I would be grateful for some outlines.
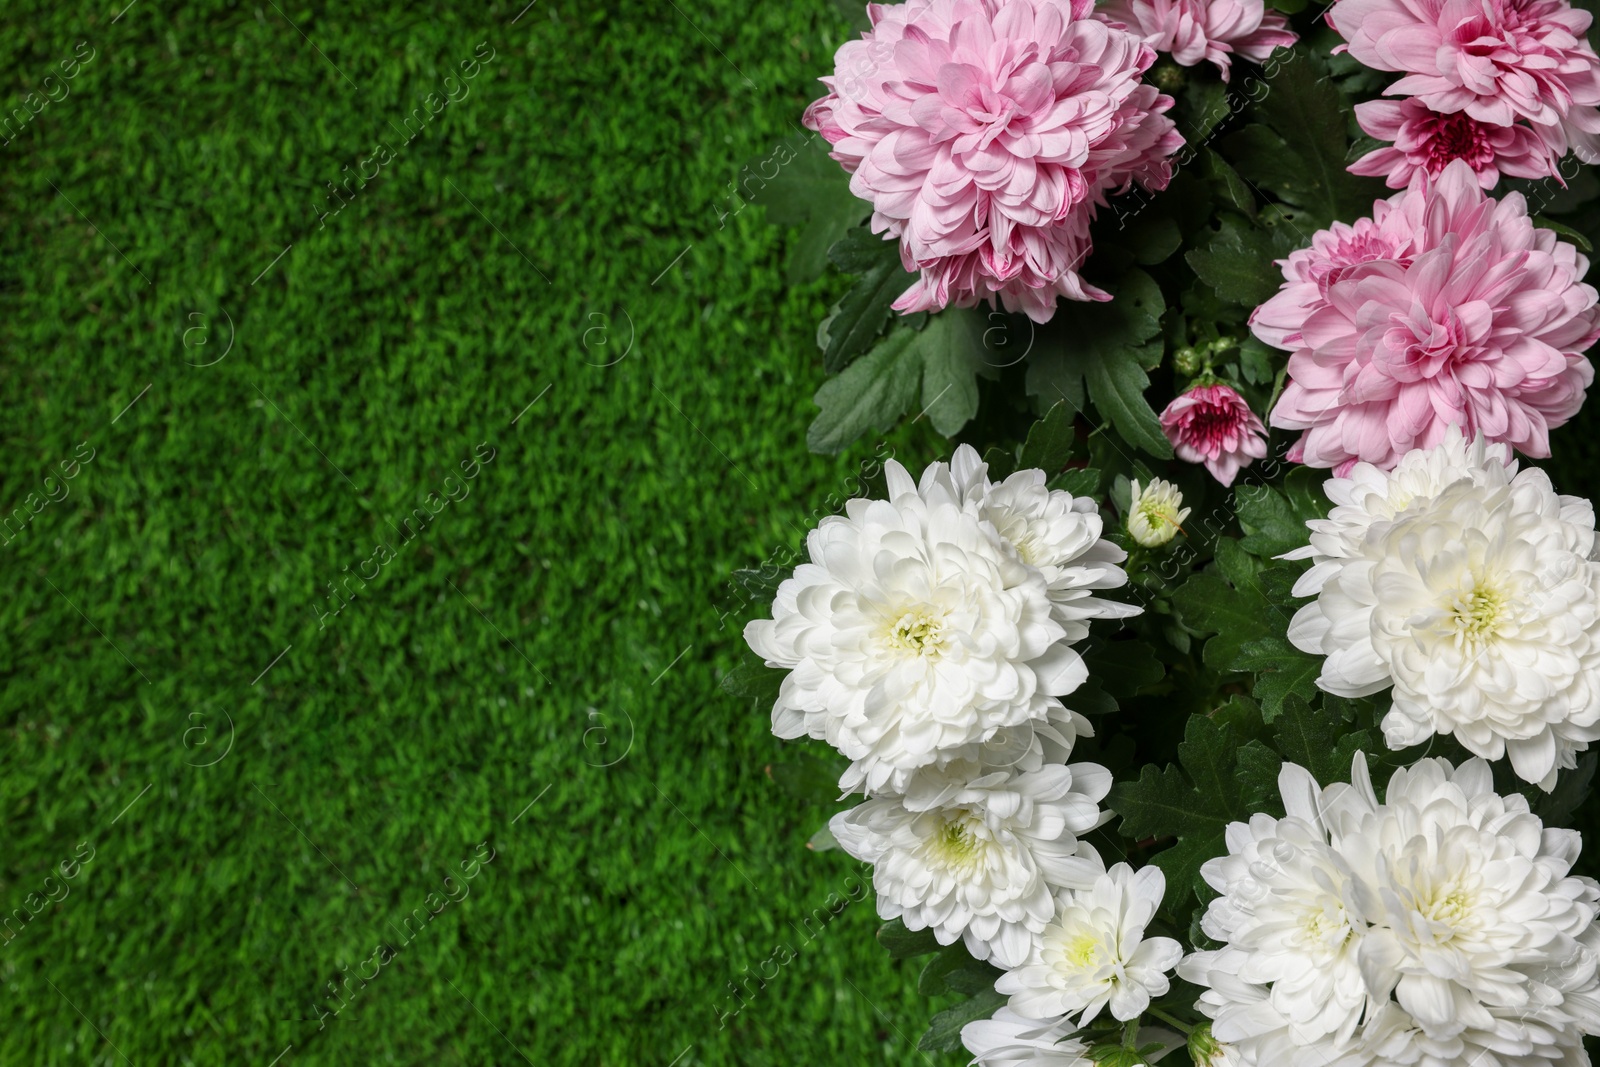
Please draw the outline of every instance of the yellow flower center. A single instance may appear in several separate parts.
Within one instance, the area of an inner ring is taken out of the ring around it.
[[[1499,590],[1486,584],[1476,583],[1465,596],[1458,595],[1453,597],[1448,607],[1458,633],[1469,638],[1479,639],[1494,635],[1504,620],[1508,598]]]
[[[938,655],[944,648],[944,629],[943,620],[934,616],[930,611],[923,609],[905,612],[889,627],[888,640],[890,647],[913,655],[929,657]]]

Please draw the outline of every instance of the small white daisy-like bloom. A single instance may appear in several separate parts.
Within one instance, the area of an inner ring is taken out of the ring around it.
[[[1095,1062],[1089,1054],[1089,1047],[1081,1040],[1070,1037],[1076,1027],[1061,1021],[1041,1021],[1022,1017],[1007,1007],[1001,1007],[992,1018],[968,1023],[961,1030],[962,1043],[974,1057],[972,1064],[978,1067],[1094,1067]]]
[[[1593,512],[1587,502],[1556,494],[1543,470],[1528,469],[1509,477],[1501,456],[1477,444],[1465,451],[1470,464],[1460,477],[1437,489],[1431,455],[1415,462],[1388,498],[1376,490],[1365,495],[1360,519],[1335,509],[1338,527],[1319,531],[1313,545],[1318,562],[1295,589],[1319,596],[1295,615],[1287,636],[1301,650],[1326,656],[1317,684],[1329,693],[1358,698],[1393,686],[1392,705],[1383,722],[1386,742],[1396,750],[1423,742],[1436,733],[1451,734],[1474,754],[1491,760],[1508,756],[1518,776],[1547,790],[1600,733],[1600,577]]]
[[[1141,546],[1152,548],[1164,546],[1176,536],[1192,509],[1183,507],[1183,495],[1175,484],[1155,477],[1147,486],[1143,487],[1137,478],[1131,482],[1131,497],[1127,520],[1128,534]]]
[[[1079,1015],[1075,1025],[1086,1026],[1104,1009],[1121,1022],[1134,1019],[1169,988],[1168,974],[1184,955],[1179,942],[1167,937],[1145,938],[1145,930],[1159,908],[1166,887],[1163,872],[1152,865],[1136,872],[1123,862],[1100,874],[1086,890],[1058,890],[1056,916],[1040,934],[1036,935],[1026,961],[997,980],[996,990],[1009,996],[1012,1010],[1028,1018],[1051,1019]]]
[[[1223,948],[1190,954],[1179,966],[1179,975],[1206,988],[1197,1004],[1243,1067],[1447,1067],[1573,1067],[1584,1062],[1582,1037],[1600,1033],[1600,929],[1595,923],[1600,884],[1568,874],[1581,846],[1578,832],[1544,827],[1521,795],[1496,795],[1488,764],[1475,758],[1457,768],[1442,759],[1426,759],[1395,773],[1380,804],[1361,753],[1354,758],[1350,783],[1321,788],[1304,768],[1286,764],[1279,778],[1287,817],[1255,816],[1226,830],[1229,855],[1206,862],[1201,874],[1221,895],[1208,906],[1201,928]]]
[[[1120,565],[1127,557],[1121,548],[1102,537],[1103,520],[1093,499],[1046,488],[1047,475],[1040,469],[1019,470],[997,484],[987,479],[987,465],[970,445],[958,446],[949,465],[935,463],[925,470],[918,489],[934,500],[945,489],[976,505],[979,512],[1017,552],[1023,562],[1038,569],[1046,580],[1056,619],[1066,627],[1068,641],[1075,642],[1087,637],[1089,619],[1124,618],[1139,614],[1139,606],[1101,599],[1092,594],[1127,584],[1127,575]]]
[[[1010,968],[1025,960],[1033,936],[1043,930],[1055,914],[1054,888],[1091,885],[1102,865],[1091,847],[1077,838],[1111,817],[1098,806],[1111,787],[1110,772],[1096,764],[1049,765],[1030,772],[992,771],[964,761],[914,774],[905,796],[878,797],[832,817],[829,828],[846,853],[873,865],[878,911],[883,919],[900,918],[910,930],[932,929],[942,945],[962,939],[973,956]]]
[[[953,751],[983,742],[1002,728],[1045,720],[1088,675],[1080,656],[1066,642],[1067,630],[1054,616],[1048,585],[1040,570],[1025,564],[972,505],[948,492],[920,495],[903,467],[887,462],[891,500],[849,500],[846,515],[826,517],[807,539],[810,561],[779,586],[771,620],[754,620],[745,629],[746,640],[769,666],[790,669],[773,709],[773,732],[783,738],[810,736],[825,740],[855,762],[841,787],[872,792],[903,789],[911,771],[938,763]]]

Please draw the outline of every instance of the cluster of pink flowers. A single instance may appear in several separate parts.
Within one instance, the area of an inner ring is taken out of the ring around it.
[[[1282,14],[1266,11],[1263,0],[1110,0],[1100,11],[1102,17],[1127,26],[1158,52],[1168,53],[1179,66],[1192,66],[1208,60],[1218,68],[1225,82],[1230,78],[1232,56],[1236,54],[1257,62],[1265,60],[1276,47],[1293,45],[1297,39]]]
[[[1531,222],[1524,197],[1514,192],[1499,200],[1485,195],[1469,162],[1456,159],[1433,181],[1416,185],[1375,205],[1373,217],[1317,233],[1311,246],[1281,262],[1286,280],[1279,293],[1252,314],[1252,329],[1263,342],[1291,352],[1288,384],[1269,419],[1274,426],[1305,431],[1287,458],[1345,474],[1360,460],[1391,469],[1408,450],[1437,446],[1452,425],[1539,458],[1549,456],[1549,431],[1576,415],[1594,373],[1582,352],[1600,338],[1600,293],[1581,281],[1589,264],[1573,245]]]
[[[1405,74],[1385,92],[1406,99],[1358,105],[1356,118],[1367,133],[1394,145],[1369,153],[1350,168],[1358,174],[1385,176],[1391,189],[1436,177],[1453,161],[1464,160],[1484,189],[1492,188],[1503,174],[1518,177],[1558,177],[1557,164],[1571,149],[1586,163],[1600,160],[1600,59],[1584,38],[1592,17],[1563,0],[1336,0],[1327,19],[1346,41],[1342,49],[1372,69]]]
[[[851,175],[852,192],[873,204],[872,230],[899,240],[902,262],[920,278],[893,305],[905,312],[997,301],[1042,323],[1052,316],[1058,294],[1077,301],[1110,299],[1077,273],[1090,251],[1088,227],[1097,205],[1136,182],[1151,191],[1165,188],[1171,176],[1169,157],[1183,142],[1166,113],[1174,101],[1140,80],[1156,54],[1134,34],[1094,17],[1092,0],[910,0],[898,5],[868,5],[873,29],[838,49],[828,94],[808,107],[803,121],[832,144],[832,155]]]

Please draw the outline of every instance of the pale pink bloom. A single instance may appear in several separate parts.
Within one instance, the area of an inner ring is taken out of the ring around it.
[[[1077,275],[1089,250],[1088,224],[1097,205],[1136,182],[1149,189],[1163,189],[1172,176],[1169,157],[1183,142],[1165,113],[1173,101],[1140,80],[1156,55],[1133,35],[1094,18],[1092,0],[912,0],[898,5],[868,5],[873,29],[838,49],[835,74],[821,79],[831,91],[807,109],[803,122],[830,141],[833,156],[852,176],[851,191],[873,204],[872,229],[899,239],[902,263],[921,277],[893,306],[902,311],[972,305],[987,297],[1044,322],[1051,316],[1057,294],[1076,300],[1110,298]]]
[[[1224,81],[1229,79],[1232,54],[1258,62],[1265,60],[1275,48],[1291,46],[1297,39],[1282,14],[1266,10],[1263,0],[1112,0],[1100,9],[1101,18],[1124,24],[1158,52],[1170,54],[1175,63],[1188,67],[1208,60],[1217,66]]]
[[[1174,399],[1160,416],[1160,423],[1178,458],[1191,463],[1202,463],[1223,486],[1231,485],[1240,469],[1267,455],[1266,429],[1262,421],[1234,389],[1221,383],[1196,387]]]
[[[1600,59],[1584,38],[1592,17],[1563,0],[1340,0],[1329,10],[1328,21],[1347,40],[1349,53],[1371,68],[1407,74],[1385,91],[1388,96],[1414,96],[1438,114],[1463,112],[1482,123],[1509,128],[1519,118],[1527,120],[1557,159],[1572,149],[1586,162],[1600,161]]]
[[[1269,419],[1274,426],[1305,431],[1288,458],[1346,475],[1360,460],[1391,469],[1406,452],[1439,444],[1452,424],[1535,457],[1549,456],[1548,433],[1577,413],[1594,373],[1583,353],[1600,335],[1596,289],[1581,282],[1589,262],[1574,246],[1530,221],[1524,196],[1513,192],[1500,201],[1485,195],[1468,163],[1457,159],[1432,183],[1411,187],[1388,200],[1388,216],[1402,215],[1412,228],[1410,244],[1397,254],[1345,267],[1316,299],[1302,300],[1306,285],[1285,265],[1286,283],[1276,300],[1295,290],[1301,319],[1288,307],[1257,309],[1255,331],[1264,342],[1291,350],[1288,385]]]
[[[1354,174],[1386,178],[1389,188],[1402,189],[1416,180],[1431,180],[1455,159],[1462,159],[1473,169],[1482,188],[1493,189],[1501,175],[1524,178],[1555,177],[1560,182],[1556,156],[1533,128],[1521,122],[1507,126],[1481,122],[1463,110],[1442,116],[1414,97],[1403,100],[1376,100],[1355,105],[1360,128],[1373,137],[1394,143],[1368,153],[1347,168]]]
[[[1295,251],[1284,260],[1276,261],[1287,279],[1278,293],[1251,313],[1250,324],[1254,334],[1267,344],[1290,351],[1299,346],[1300,330],[1310,312],[1325,305],[1329,287],[1362,265],[1381,260],[1409,261],[1419,220],[1411,217],[1392,200],[1375,202],[1373,217],[1359,219],[1353,224],[1337,222],[1313,235],[1311,247]]]

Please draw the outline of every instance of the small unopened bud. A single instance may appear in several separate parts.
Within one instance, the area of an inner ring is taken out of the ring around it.
[[[1154,548],[1165,545],[1173,539],[1190,513],[1190,509],[1183,507],[1182,493],[1174,484],[1158,478],[1152,480],[1148,487],[1142,487],[1137,479],[1132,482],[1130,507],[1127,516],[1127,528],[1130,535],[1141,547]]]
[[[1173,357],[1173,366],[1178,373],[1187,377],[1192,377],[1202,369],[1203,363],[1201,355],[1195,348],[1187,346],[1176,351]]]
[[[1158,88],[1167,93],[1175,92],[1183,86],[1185,81],[1185,75],[1181,68],[1174,64],[1168,63],[1162,63],[1156,67],[1152,74],[1152,79]]]
[[[1190,1032],[1188,1039],[1188,1049],[1195,1067],[1235,1067],[1241,1061],[1231,1047],[1216,1040],[1212,1034],[1210,1024],[1198,1026]]]

